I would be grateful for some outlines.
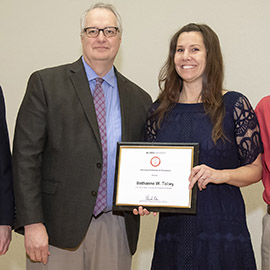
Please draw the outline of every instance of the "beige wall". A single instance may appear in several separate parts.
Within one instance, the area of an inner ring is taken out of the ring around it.
[[[191,22],[207,23],[216,31],[220,38],[225,62],[226,76],[225,85],[228,89],[240,91],[247,95],[254,107],[262,96],[269,94],[270,76],[269,68],[270,58],[269,50],[270,38],[269,0],[229,0],[225,1],[213,0],[139,0],[133,1],[115,0],[110,2],[114,4],[122,16],[124,28],[123,42],[116,64],[119,70],[144,88],[155,98],[158,94],[157,77],[159,70],[167,55],[169,37],[182,25]],[[23,96],[28,78],[34,70],[74,61],[81,55],[79,32],[79,16],[93,2],[84,0],[48,0],[44,1],[36,0],[0,0],[0,83],[3,87],[6,100],[8,124],[12,141],[15,120],[18,108]],[[257,184],[243,189],[247,209],[248,223],[250,230],[259,270],[260,266],[260,253],[261,219],[265,212],[265,205],[262,199],[262,184]],[[133,270],[144,270],[149,269],[153,247],[153,239],[157,220],[151,216],[143,219],[139,248],[133,262]],[[11,270],[25,270],[23,239],[20,235],[14,234],[12,243],[7,255],[0,257],[0,269]]]

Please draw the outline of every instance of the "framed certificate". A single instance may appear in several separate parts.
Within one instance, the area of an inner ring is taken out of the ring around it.
[[[142,206],[150,211],[165,212],[175,212],[196,214],[197,189],[197,185],[194,185],[193,189],[188,189],[189,183],[188,179],[192,168],[198,164],[199,150],[199,144],[195,143],[126,143],[122,142],[117,145],[116,171],[115,178],[113,210],[132,210],[138,206]]]

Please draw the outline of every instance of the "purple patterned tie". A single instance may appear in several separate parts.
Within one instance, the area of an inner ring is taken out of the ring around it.
[[[94,216],[98,215],[106,208],[107,204],[107,146],[106,123],[106,117],[105,98],[104,93],[102,87],[103,79],[101,78],[97,78],[95,88],[93,94],[94,103],[96,112],[97,120],[99,128],[100,135],[102,147],[103,159],[103,164],[102,171],[99,188],[95,206],[94,211]]]

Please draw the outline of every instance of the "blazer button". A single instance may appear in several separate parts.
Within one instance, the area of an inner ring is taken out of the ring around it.
[[[94,198],[95,197],[97,196],[97,192],[96,191],[92,191],[91,194]]]
[[[96,164],[97,168],[101,168],[102,166],[102,164],[100,163],[98,163]]]

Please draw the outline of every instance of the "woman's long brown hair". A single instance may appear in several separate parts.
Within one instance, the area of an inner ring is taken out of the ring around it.
[[[204,24],[199,24],[191,23],[183,27],[175,33],[170,42],[169,53],[168,57],[159,74],[159,87],[161,92],[158,97],[159,106],[152,116],[157,120],[157,126],[159,127],[167,112],[172,109],[179,99],[180,92],[182,91],[183,83],[182,79],[175,70],[174,57],[176,50],[177,40],[181,33],[194,31],[202,34],[207,53],[206,60],[206,66],[203,75],[203,82],[201,96],[205,111],[209,115],[213,125],[212,138],[215,143],[220,138],[225,138],[223,131],[222,124],[225,112],[224,108],[222,91],[224,75],[223,60],[219,40],[214,31],[208,26]]]

